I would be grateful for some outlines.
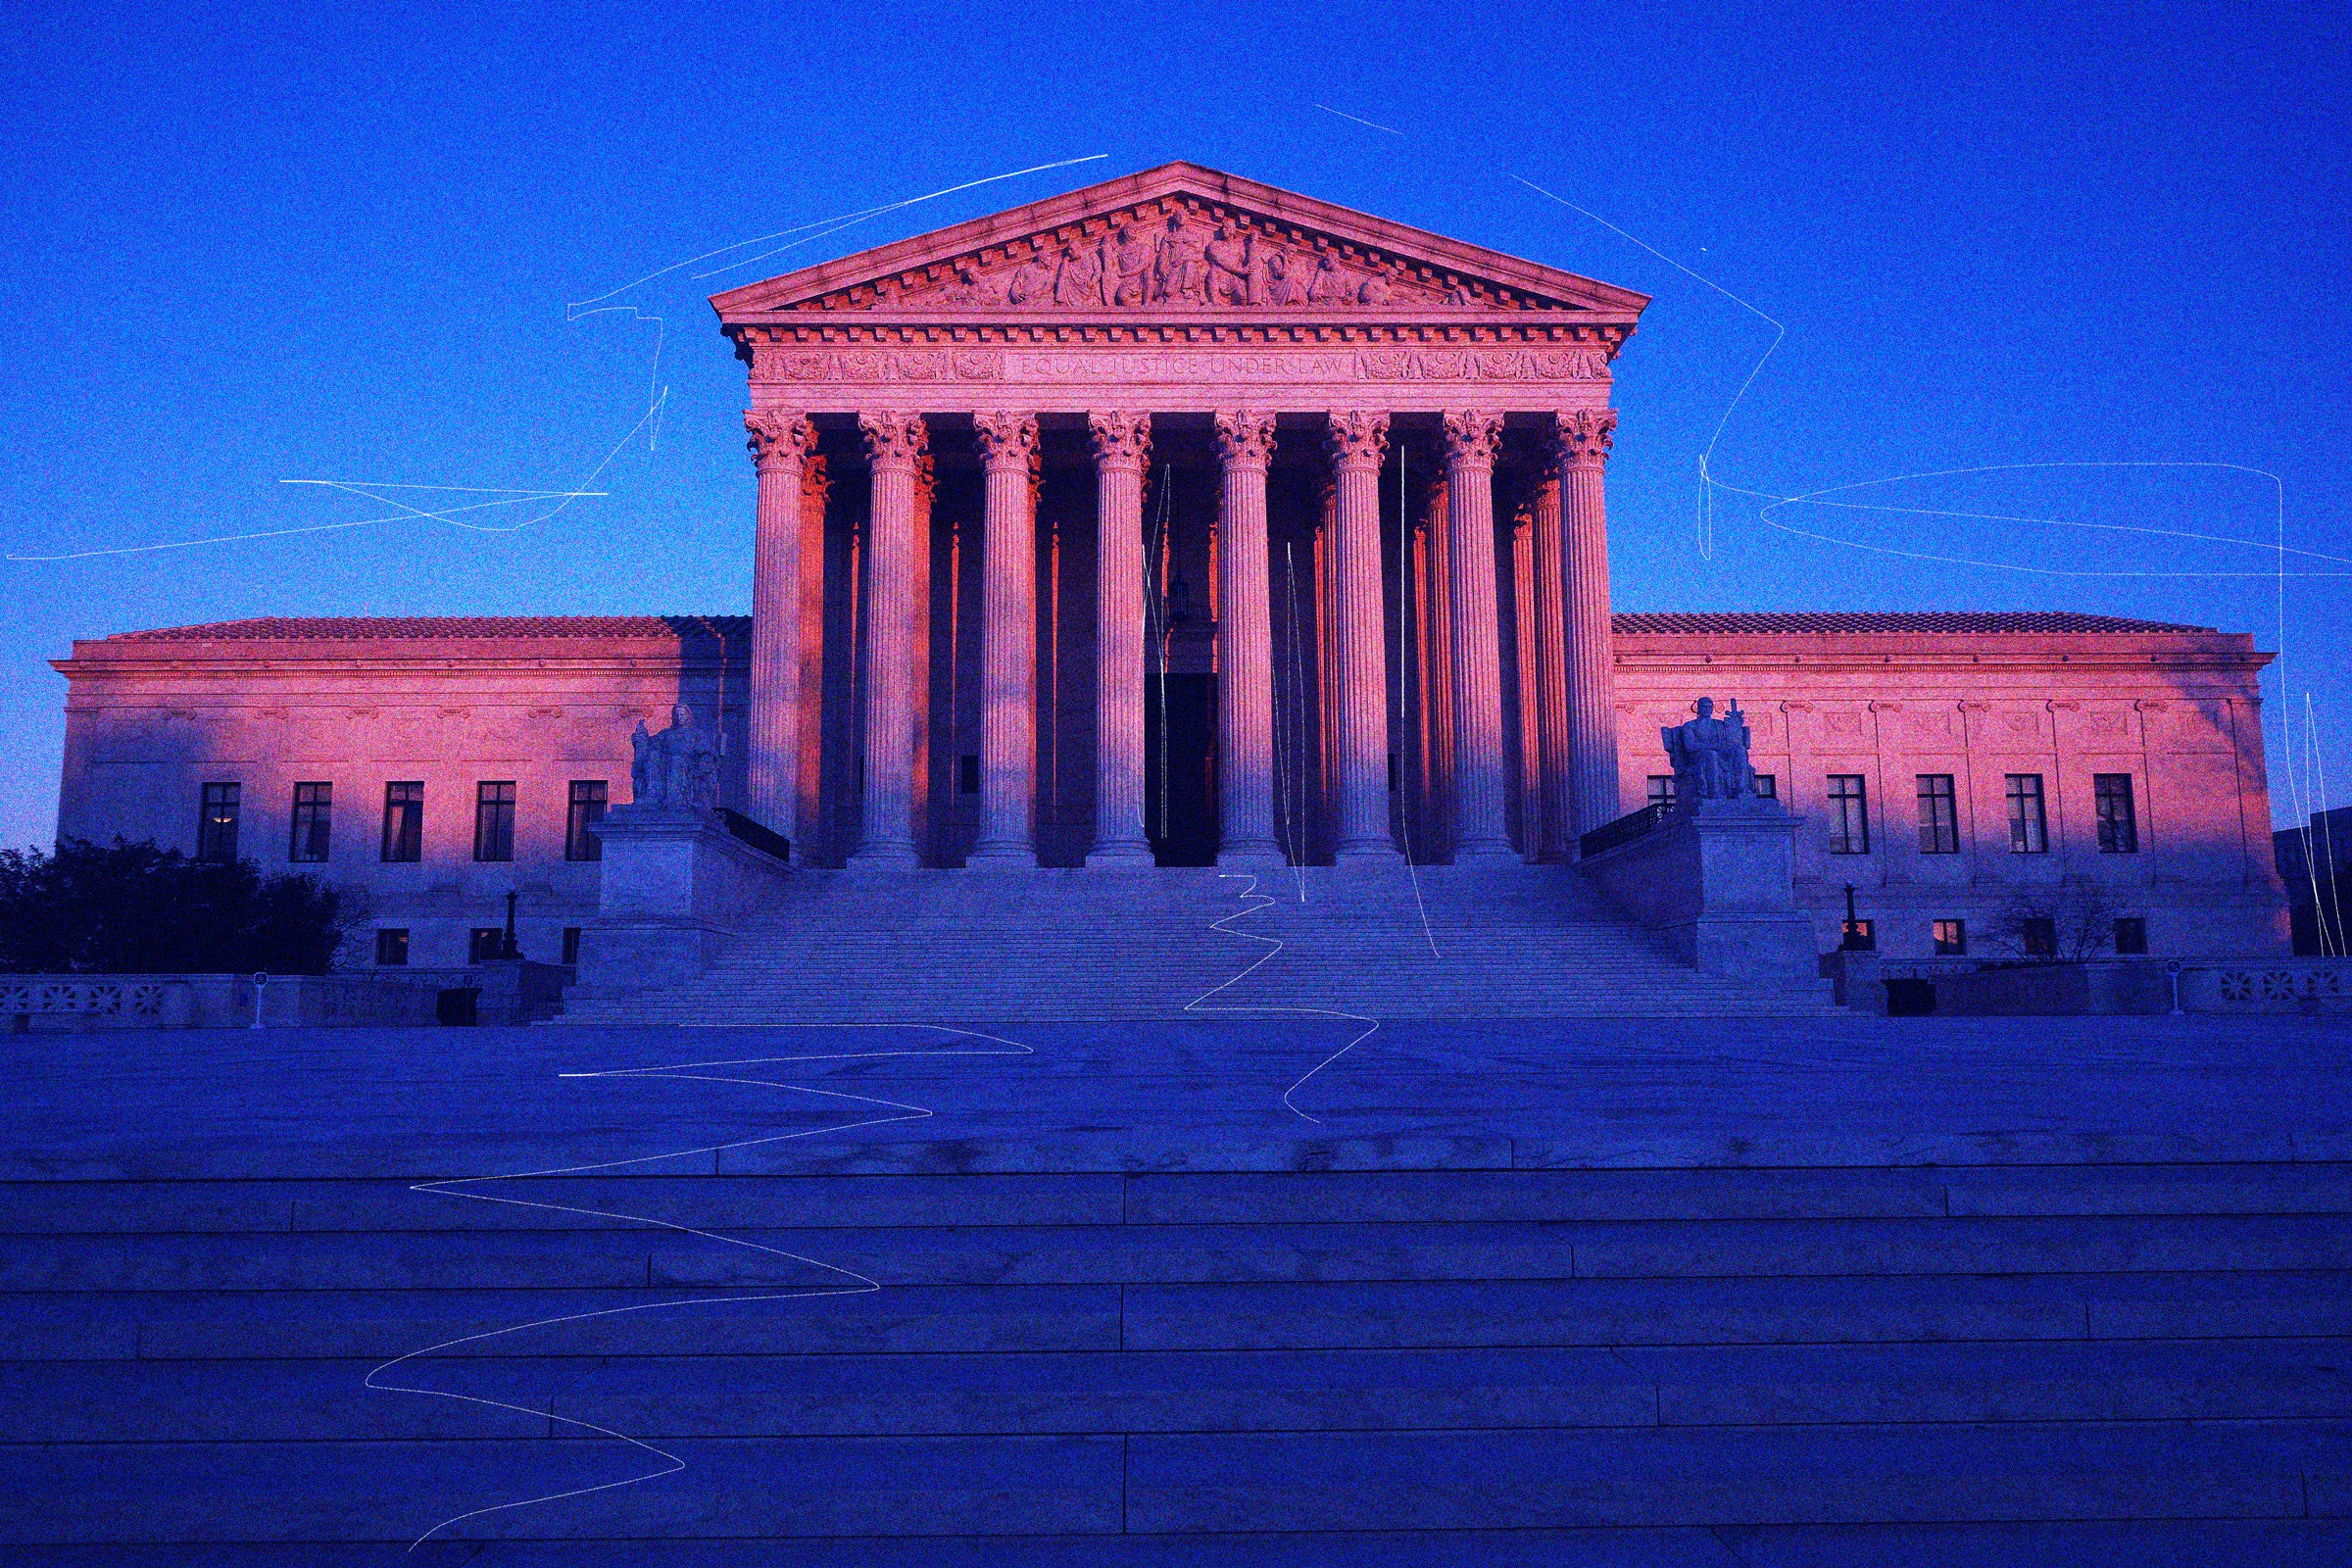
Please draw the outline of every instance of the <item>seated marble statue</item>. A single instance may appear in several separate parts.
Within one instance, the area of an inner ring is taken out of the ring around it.
[[[710,739],[695,723],[691,708],[683,704],[672,706],[670,726],[651,734],[641,718],[632,735],[632,804],[659,809],[695,814],[707,813],[717,807],[717,753]]]
[[[1677,805],[1687,810],[1703,802],[1756,800],[1755,776],[1748,758],[1752,737],[1735,698],[1725,717],[1715,718],[1713,699],[1703,696],[1696,701],[1696,716],[1679,725],[1662,727],[1661,738],[1674,770]]]

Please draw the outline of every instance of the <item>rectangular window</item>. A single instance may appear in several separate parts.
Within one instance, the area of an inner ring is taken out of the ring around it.
[[[957,791],[963,795],[979,795],[981,787],[980,759],[977,754],[959,754],[957,760]]]
[[[294,787],[289,854],[288,860],[296,862],[324,862],[329,860],[331,801],[331,784],[326,782],[297,782]]]
[[[1954,775],[1923,774],[1917,775],[1920,854],[1929,855],[1958,854],[1959,842]]]
[[[1756,773],[1754,777],[1756,794],[1759,798],[1777,800],[1777,776],[1770,773]]]
[[[561,962],[566,966],[573,966],[577,964],[582,932],[581,927],[566,927],[562,930]]]
[[[471,928],[469,935],[469,961],[479,962],[497,958],[503,945],[503,927],[498,927]]]
[[[2135,813],[2132,774],[2127,773],[2102,773],[2094,775],[2094,798],[2097,820],[2098,848],[2101,853],[2132,854],[2137,851]]]
[[[1864,775],[1837,774],[1828,776],[1829,823],[1829,850],[1831,854],[1861,855],[1869,853],[1869,831]]]
[[[409,962],[410,933],[407,928],[378,928],[375,933],[375,961],[377,965],[405,965]]]
[[[2005,777],[2010,830],[2010,851],[2017,854],[2042,854],[2048,851],[2042,776],[2037,774],[2010,774]]]
[[[1649,775],[1647,779],[1647,805],[1654,808],[1673,806],[1676,802],[1676,780],[1672,774],[1662,775]]]
[[[484,781],[478,783],[473,852],[474,860],[482,862],[504,862],[513,860],[514,822],[516,785],[511,781]]]
[[[235,782],[216,782],[203,785],[196,858],[201,862],[233,863],[237,858],[237,841],[241,786]]]
[[[604,818],[608,802],[608,785],[606,780],[574,780],[569,783],[565,836],[565,859],[577,861],[601,861],[601,840],[596,830]]]
[[[1933,922],[1932,930],[1934,953],[1939,956],[1965,956],[1967,952],[1966,924],[1963,919],[1939,919]]]
[[[2143,956],[2148,952],[2145,918],[2136,916],[2121,916],[2114,919],[2114,949],[2119,956]]]
[[[2022,936],[2026,956],[2054,957],[2057,952],[2056,923],[2053,916],[2028,916],[2022,923]]]
[[[1841,947],[1845,945],[1849,935],[1851,946],[1865,951],[1876,951],[1874,922],[1868,917],[1858,917],[1850,925],[1840,922]]]
[[[381,860],[388,862],[416,862],[421,859],[421,826],[424,785],[419,781],[387,782],[381,844]]]

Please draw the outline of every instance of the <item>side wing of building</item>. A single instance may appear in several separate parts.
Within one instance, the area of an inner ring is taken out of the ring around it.
[[[2071,613],[1619,614],[1615,631],[1622,792],[1629,808],[1648,797],[1667,770],[1658,728],[1687,718],[1697,696],[1739,701],[1754,735],[1753,764],[1804,823],[1795,866],[1799,899],[1815,911],[1824,948],[1836,945],[1847,883],[1883,953],[1908,957],[1933,956],[1938,921],[1975,956],[2002,956],[2023,914],[2141,921],[2149,953],[2186,956],[2284,952],[2286,921],[2273,852],[2258,676],[2270,659],[2246,635]]]

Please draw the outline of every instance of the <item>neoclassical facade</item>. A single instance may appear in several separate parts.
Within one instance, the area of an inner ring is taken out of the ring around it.
[[[218,848],[224,811],[240,854],[331,867],[418,962],[455,963],[513,890],[542,954],[596,913],[595,812],[626,799],[628,730],[684,700],[719,737],[726,804],[790,843],[795,863],[871,873],[1149,872],[1153,866],[1573,861],[1580,837],[1644,806],[1666,768],[1656,737],[1702,694],[1740,702],[1783,801],[1801,817],[1796,885],[1829,946],[1849,881],[1894,954],[1926,950],[1939,922],[1985,927],[2021,890],[2093,886],[2161,952],[2258,951],[2278,939],[2256,677],[2267,659],[2241,634],[2060,613],[1917,615],[1611,614],[1603,478],[1616,430],[1613,368],[1646,302],[1638,294],[1180,163],[724,293],[712,304],[749,375],[748,435],[757,474],[752,616],[279,619],[127,634],[74,645],[60,832]]]

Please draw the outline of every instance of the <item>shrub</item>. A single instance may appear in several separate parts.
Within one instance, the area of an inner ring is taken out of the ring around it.
[[[110,847],[75,838],[62,841],[53,855],[36,849],[0,852],[0,971],[39,973],[322,972],[361,912],[338,891],[309,875],[263,876],[253,862],[208,863],[191,860],[177,851],[117,838]]]

